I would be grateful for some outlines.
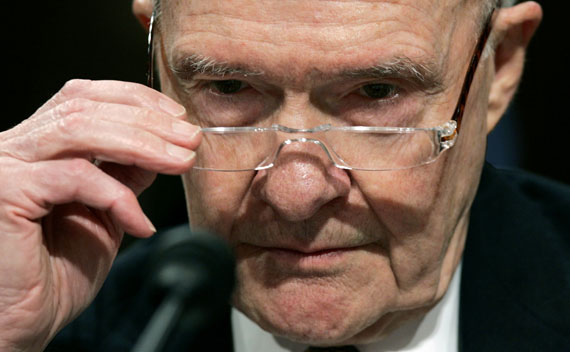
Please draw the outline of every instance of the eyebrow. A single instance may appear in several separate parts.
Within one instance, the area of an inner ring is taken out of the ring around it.
[[[418,88],[426,91],[432,93],[440,92],[443,88],[443,71],[439,64],[415,61],[405,56],[399,56],[388,62],[377,64],[371,67],[356,69],[350,69],[341,71],[341,76],[353,78],[401,79],[412,83]]]
[[[322,80],[331,77],[344,77],[354,79],[379,79],[383,80],[392,79],[403,80],[412,84],[417,88],[425,91],[429,93],[435,93],[440,92],[443,88],[443,76],[441,67],[433,63],[415,61],[405,56],[399,56],[387,62],[379,63],[370,67],[362,68],[357,68],[341,69],[335,73],[324,73],[319,71],[318,75]],[[236,75],[245,76],[256,76],[265,75],[264,70],[258,70],[239,64],[231,64],[225,61],[219,61],[207,56],[196,54],[191,54],[169,65],[172,72],[179,76],[189,79],[198,74],[222,78],[226,76]]]
[[[182,75],[188,78],[196,74],[201,74],[211,76],[223,77],[227,75],[231,75],[254,76],[263,75],[264,71],[255,70],[239,65],[232,65],[224,61],[218,61],[210,57],[197,54],[193,54],[183,58],[182,60],[177,61],[170,65],[170,68],[175,74]]]

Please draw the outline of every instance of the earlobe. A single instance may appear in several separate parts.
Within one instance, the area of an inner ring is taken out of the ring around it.
[[[496,125],[507,108],[515,93],[523,73],[524,61],[527,47],[542,18],[542,9],[536,2],[526,2],[515,6],[501,9],[495,21],[495,52],[493,66],[493,80],[490,88],[487,121],[487,132],[491,131]]]
[[[150,19],[153,11],[153,0],[133,0],[132,5],[132,10],[134,14],[137,18],[142,26],[148,31],[150,23]]]

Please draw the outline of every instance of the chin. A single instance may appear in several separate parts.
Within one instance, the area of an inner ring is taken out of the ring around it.
[[[344,344],[349,341],[359,332],[360,328],[358,323],[346,318],[330,315],[326,317],[307,317],[307,312],[295,312],[287,316],[283,316],[264,322],[266,326],[261,326],[275,335],[281,336],[293,341],[316,345],[335,345]],[[299,320],[298,315],[302,315],[303,319]]]
[[[383,317],[388,315],[398,303],[398,290],[389,267],[384,258],[367,250],[360,249],[335,256],[292,261],[280,256],[258,255],[242,256],[238,262],[237,269],[238,283],[234,295],[234,305],[263,329],[275,335],[299,342],[323,346],[361,343],[381,332],[385,326]]]
[[[331,315],[324,318],[316,316],[309,317],[310,313],[302,311],[295,311],[293,312],[272,312],[268,314],[255,314],[251,317],[260,327],[274,335],[286,338],[293,341],[320,346],[345,344],[350,342],[353,338],[361,329],[358,323],[342,317],[335,317]]]
[[[372,325],[375,325],[382,314],[373,309],[363,309],[362,298],[352,291],[337,289],[330,285],[320,286],[316,283],[296,282],[292,281],[277,287],[267,288],[260,294],[260,290],[252,291],[243,288],[236,291],[234,302],[235,306],[266,331],[293,341],[321,346],[347,344],[361,342],[358,335]]]

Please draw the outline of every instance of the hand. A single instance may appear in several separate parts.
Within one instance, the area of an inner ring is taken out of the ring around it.
[[[184,108],[163,94],[138,84],[112,81],[74,81],[69,82],[31,117],[13,129],[0,133],[0,284],[0,351],[41,350],[62,327],[73,319],[92,301],[106,277],[118,250],[124,230],[137,237],[149,237],[155,230],[140,208],[136,196],[152,183],[157,173],[181,174],[193,165],[194,151],[200,140],[199,129],[187,122]]]

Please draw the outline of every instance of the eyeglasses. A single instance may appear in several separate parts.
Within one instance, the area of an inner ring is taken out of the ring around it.
[[[454,145],[455,138],[447,139],[455,133],[456,124],[453,120],[440,127],[430,128],[366,127],[357,126],[335,127],[327,124],[308,129],[294,129],[279,125],[264,128],[256,127],[215,127],[202,129],[203,136],[201,144],[198,149],[195,169],[215,171],[245,171],[266,169],[272,167],[281,151],[287,147],[291,154],[296,152],[295,145],[301,143],[310,145],[302,150],[306,152],[307,148],[322,149],[335,166],[343,169],[372,171],[410,168],[432,162],[445,150]]]
[[[466,73],[460,95],[451,120],[440,126],[429,128],[350,126],[340,126],[322,125],[308,129],[297,129],[279,125],[268,127],[210,127],[202,128],[202,141],[196,152],[197,157],[194,169],[213,171],[249,171],[267,169],[274,165],[281,151],[286,148],[295,152],[295,146],[302,146],[306,149],[311,147],[322,150],[336,167],[350,170],[381,171],[406,169],[428,164],[434,161],[446,150],[454,145],[460,129],[469,92],[474,76],[492,27],[493,9],[486,21],[484,28],[475,48]],[[148,42],[149,67],[147,77],[149,86],[153,88],[153,67],[154,53],[153,38],[154,12],[150,22]]]

